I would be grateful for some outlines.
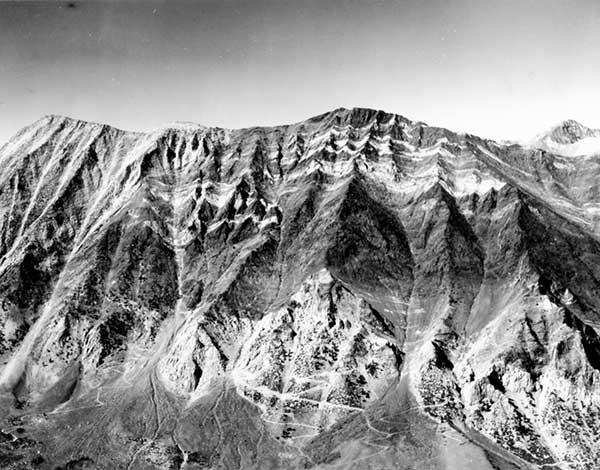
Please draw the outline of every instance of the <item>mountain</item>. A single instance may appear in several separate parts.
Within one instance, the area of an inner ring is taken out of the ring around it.
[[[541,134],[534,139],[533,146],[544,149],[551,152],[566,156],[578,156],[594,154],[600,154],[600,129],[591,129],[573,120],[566,120],[546,132]]]
[[[47,116],[19,132],[0,151],[0,467],[7,469],[373,469],[592,470],[600,459],[600,155],[566,156],[538,145],[501,144],[370,109],[338,109],[292,125],[231,130],[182,123],[150,133],[136,133],[58,116]],[[589,137],[587,131],[570,124],[549,135],[558,144]]]

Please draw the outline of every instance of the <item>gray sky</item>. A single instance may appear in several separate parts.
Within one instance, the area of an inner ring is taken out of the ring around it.
[[[494,138],[526,138],[563,119],[573,118],[593,127],[600,127],[600,0],[415,0],[409,1],[269,0],[172,2],[0,2],[0,143],[5,141],[20,128],[46,114],[62,114],[134,130],[147,130],[175,120],[227,127],[280,124],[298,121],[337,107],[363,106],[382,109],[433,124]]]

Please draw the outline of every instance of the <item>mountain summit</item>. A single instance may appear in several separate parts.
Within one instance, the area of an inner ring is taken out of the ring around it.
[[[553,141],[560,144],[572,144],[585,138],[600,137],[600,130],[595,129],[591,129],[574,120],[566,120],[561,123],[550,130],[547,135]]]
[[[533,145],[555,153],[567,156],[579,156],[600,153],[600,129],[591,129],[573,120],[566,120],[540,135],[534,140]]]
[[[380,110],[342,108],[295,124],[234,130],[179,124],[143,134],[57,116],[47,116],[21,131],[0,149],[0,467],[8,469],[438,469],[475,468],[485,470],[544,469],[593,470],[600,459],[597,437],[600,427],[600,155],[576,159],[540,146],[507,145],[429,125]],[[559,146],[593,138],[573,122],[549,138]]]

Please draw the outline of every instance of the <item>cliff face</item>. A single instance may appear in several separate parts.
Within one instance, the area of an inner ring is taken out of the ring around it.
[[[600,337],[600,155],[570,156],[539,146],[504,145],[368,109],[339,109],[294,125],[230,130],[180,125],[144,135],[51,115],[22,130],[0,150],[0,406],[1,410],[0,459],[1,468],[254,469],[461,469],[593,469],[600,459]],[[569,144],[591,136],[571,132]]]

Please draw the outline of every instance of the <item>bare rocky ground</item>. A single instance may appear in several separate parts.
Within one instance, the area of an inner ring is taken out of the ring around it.
[[[145,135],[51,115],[25,128],[0,150],[0,469],[487,469],[592,470],[599,460],[600,403],[600,241],[600,155],[574,155],[574,146],[598,134],[570,120],[540,138],[539,145],[501,144],[368,109],[339,109],[295,125],[231,130],[180,124]]]

